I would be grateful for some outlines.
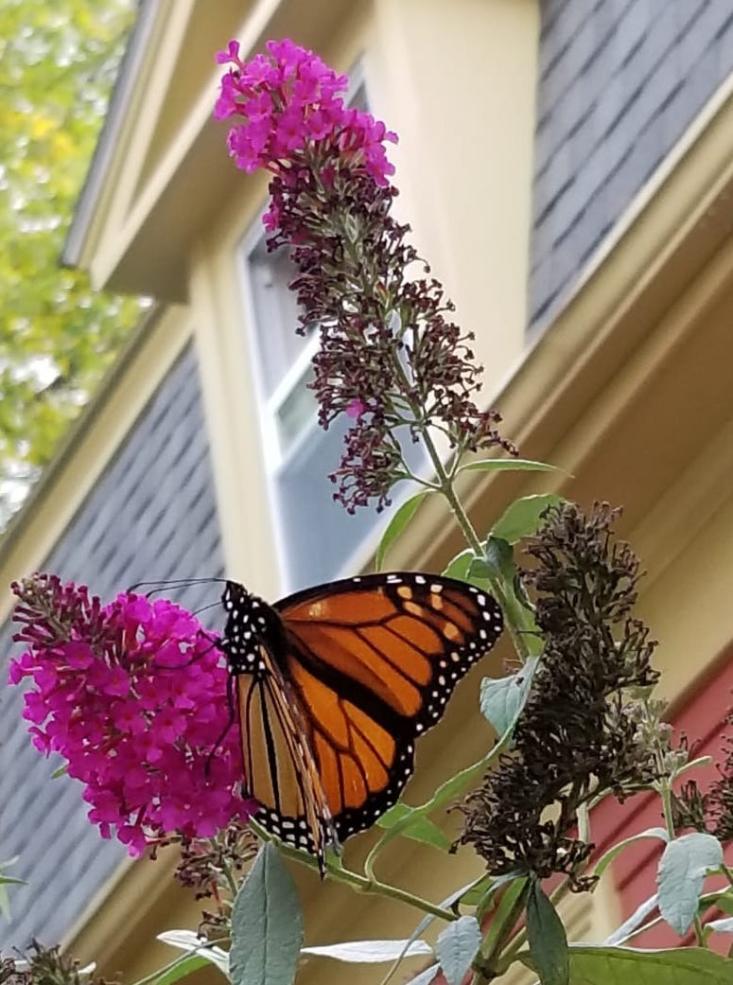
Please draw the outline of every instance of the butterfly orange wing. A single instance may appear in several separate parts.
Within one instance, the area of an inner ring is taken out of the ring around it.
[[[242,747],[245,778],[243,794],[258,801],[261,806],[256,816],[264,828],[281,839],[316,855],[322,868],[325,846],[337,838],[316,762],[307,736],[308,728],[298,700],[266,649],[260,649],[261,665],[260,674],[237,674],[237,698],[241,725]]]
[[[471,665],[494,645],[503,628],[500,608],[491,596],[462,582],[426,574],[398,573],[350,579],[302,591],[274,605],[284,624],[286,645],[277,660],[296,697],[307,745],[312,754],[333,826],[340,840],[369,826],[396,801],[413,770],[415,738],[438,721],[455,686]]]

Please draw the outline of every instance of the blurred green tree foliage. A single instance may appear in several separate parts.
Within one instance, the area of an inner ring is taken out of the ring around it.
[[[134,0],[0,0],[0,525],[6,521],[51,456],[70,420],[78,413],[139,316],[140,301],[93,292],[85,274],[59,267],[63,242],[103,118],[125,39],[135,14]]]

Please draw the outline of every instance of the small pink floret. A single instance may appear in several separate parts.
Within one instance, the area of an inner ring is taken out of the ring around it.
[[[367,408],[365,403],[361,399],[357,398],[351,401],[345,408],[345,412],[348,417],[354,419],[358,419],[363,415]]]

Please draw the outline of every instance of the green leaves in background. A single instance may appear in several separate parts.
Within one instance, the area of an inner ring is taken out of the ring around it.
[[[233,985],[292,985],[303,940],[303,923],[300,905],[293,881],[273,843],[267,843],[261,849],[235,900],[232,913],[232,936],[230,954],[230,974]]]
[[[92,154],[127,33],[137,8],[133,0],[5,0],[0,6],[0,152],[2,179],[0,186],[0,391],[0,524],[17,506],[41,467],[48,462],[70,420],[75,417],[139,317],[139,301],[95,293],[84,274],[60,267],[59,259],[75,203]]]

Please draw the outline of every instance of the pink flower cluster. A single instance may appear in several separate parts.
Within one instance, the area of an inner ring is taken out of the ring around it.
[[[114,835],[137,856],[149,845],[174,834],[190,837],[210,837],[234,819],[247,820],[257,805],[241,800],[237,791],[242,781],[238,731],[234,726],[216,747],[227,720],[227,670],[220,664],[220,652],[194,616],[173,603],[128,593],[104,606],[82,586],[61,583],[55,576],[37,575],[12,587],[19,599],[14,618],[24,626],[15,638],[29,646],[22,656],[11,663],[9,681],[15,685],[28,677],[34,685],[24,696],[24,713],[34,745],[44,753],[57,752],[67,760],[69,774],[82,782],[90,816],[105,838]]]
[[[222,77],[220,94],[214,111],[217,119],[240,117],[245,121],[232,126],[228,136],[229,150],[238,167],[249,173],[261,167],[282,175],[294,163],[300,163],[299,155],[316,145],[334,147],[339,151],[340,164],[355,168],[363,168],[379,186],[386,186],[394,168],[387,159],[384,141],[397,142],[397,136],[368,113],[346,107],[341,96],[349,84],[346,76],[338,75],[313,53],[288,39],[267,42],[267,54],[258,54],[247,62],[240,61],[238,41],[231,41],[226,51],[217,53],[217,62],[234,66]]]

